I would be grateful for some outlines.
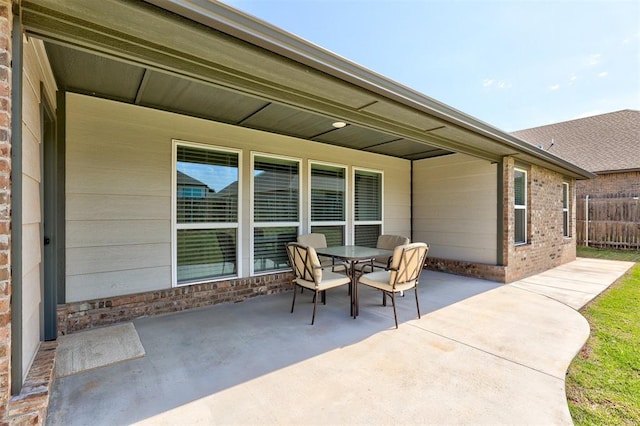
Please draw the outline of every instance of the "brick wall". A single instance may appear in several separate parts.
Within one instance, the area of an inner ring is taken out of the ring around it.
[[[40,425],[45,423],[51,391],[54,380],[55,363],[57,352],[57,341],[42,342],[23,384],[22,389],[19,395],[12,396],[9,403],[6,423],[9,425]]]
[[[430,257],[428,255],[426,262],[426,269],[464,276],[505,283],[505,266],[484,264],[462,261]]]
[[[12,17],[11,1],[7,0],[0,0],[0,422],[4,422],[7,416],[7,408],[11,384],[10,368],[11,362],[11,309],[10,305],[11,293],[10,266],[10,205],[10,178],[11,160],[10,156],[11,144],[10,138],[11,118],[11,38]]]
[[[222,303],[237,303],[256,296],[279,293],[293,289],[292,281],[293,275],[289,271],[270,275],[191,285],[130,295],[120,296],[66,304],[58,306],[58,334],[68,334],[85,329],[93,328],[147,316],[177,312]]]
[[[587,194],[591,197],[608,196],[640,196],[640,171],[633,172],[611,173],[599,175],[594,179],[578,181],[576,185],[578,198],[583,199]]]
[[[513,193],[514,189],[513,174],[515,163],[514,158],[508,158],[504,163],[504,180],[505,229],[503,242],[504,246],[504,262],[506,266],[506,282],[510,282],[560,265],[575,259],[575,181],[571,179],[564,179],[562,175],[547,169],[533,165],[528,168],[528,222],[527,226],[528,244],[514,245],[515,222]],[[571,237],[567,238],[563,236],[562,196],[563,192],[562,183],[568,181],[570,189],[570,217]]]

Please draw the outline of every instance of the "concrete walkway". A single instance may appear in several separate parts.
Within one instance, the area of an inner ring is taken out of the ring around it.
[[[56,380],[47,423],[57,425],[92,424],[474,424],[572,424],[565,397],[565,371],[589,335],[589,325],[576,310],[601,292],[634,264],[581,258],[572,263],[508,285],[426,271],[419,290],[423,319],[417,319],[413,291],[398,300],[400,328],[394,329],[391,307],[382,307],[379,293],[361,288],[360,316],[355,320],[348,317],[348,299],[341,288],[329,293],[327,306],[319,306],[315,326],[310,326],[311,308],[309,291],[298,297],[295,313],[289,314],[291,294],[264,297],[239,304],[216,306],[199,310],[134,321],[146,353],[145,357]]]

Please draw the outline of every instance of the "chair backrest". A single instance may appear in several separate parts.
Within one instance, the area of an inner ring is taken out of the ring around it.
[[[398,246],[405,245],[410,243],[410,239],[406,237],[398,235],[387,234],[383,234],[378,237],[376,247],[382,249],[393,250]],[[388,264],[389,260],[391,256],[381,256],[374,259],[376,263],[383,264]]]
[[[296,278],[304,280],[304,281],[313,282],[317,285],[322,281],[322,268],[316,252],[313,247],[293,242],[287,244],[287,252],[289,260]]]
[[[387,234],[383,234],[378,237],[376,246],[377,248],[393,250],[395,247],[408,244],[410,243],[410,239],[406,237],[398,235]]]
[[[298,235],[297,240],[298,243],[309,246],[315,248],[326,248],[327,246],[325,235],[320,233],[307,233],[309,234]]]
[[[426,243],[418,242],[395,247],[390,269],[390,284],[394,286],[402,284],[417,284],[424,267],[429,247]]]

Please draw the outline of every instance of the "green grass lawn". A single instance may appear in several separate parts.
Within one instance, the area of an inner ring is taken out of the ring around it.
[[[577,249],[577,256],[579,257],[598,258],[614,260],[618,260],[636,262],[640,262],[640,250],[624,250],[602,249],[590,247],[578,246]]]
[[[640,425],[640,264],[636,264],[628,273],[581,311],[590,323],[591,334],[587,342],[569,368],[566,384],[570,412],[576,425]],[[579,248],[577,256],[625,260],[640,262],[640,252],[627,252]]]

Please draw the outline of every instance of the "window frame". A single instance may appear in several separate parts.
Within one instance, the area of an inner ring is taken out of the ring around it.
[[[529,187],[528,180],[528,171],[522,168],[515,167],[513,176],[514,188],[514,243],[516,246],[528,244],[529,239],[528,236],[528,191]],[[516,172],[520,172],[524,174],[524,204],[516,204],[515,195],[516,191],[515,184],[515,176]],[[524,210],[524,221],[523,225],[524,229],[524,241],[516,241],[516,232],[517,226],[516,222],[517,218],[516,211],[519,210]]]
[[[249,272],[250,276],[257,276],[270,274],[287,269],[286,267],[255,272],[255,228],[262,228],[289,227],[296,227],[299,235],[302,226],[303,192],[302,182],[303,172],[303,162],[301,158],[280,155],[269,153],[255,151],[251,151],[250,156],[250,166],[249,171],[250,175],[249,190],[250,203],[249,214],[249,238],[250,242],[249,257]],[[287,221],[279,222],[259,222],[255,221],[255,201],[254,197],[255,175],[254,173],[256,156],[268,159],[275,159],[296,162],[298,163],[298,217],[296,222]]]
[[[563,237],[568,238],[572,237],[571,233],[570,198],[570,185],[567,181],[563,181],[562,184],[563,192],[562,201],[563,205],[562,208],[563,230]]]
[[[242,216],[242,189],[243,185],[242,160],[242,150],[214,145],[193,142],[177,139],[172,139],[172,160],[171,183],[171,283],[173,288],[210,282],[221,281],[239,277],[242,269],[241,258],[241,247],[242,235],[240,223]],[[206,222],[186,223],[178,224],[177,219],[177,154],[178,146],[182,146],[212,151],[218,151],[226,153],[235,153],[238,157],[238,174],[237,189],[238,193],[237,204],[237,215],[236,222]],[[178,283],[178,243],[177,232],[181,229],[236,229],[236,270],[235,274],[218,277],[213,277],[194,280],[182,283]]]
[[[314,160],[309,160],[308,163],[307,178],[308,184],[307,199],[308,217],[306,225],[309,232],[312,232],[314,226],[343,226],[343,244],[346,244],[350,237],[350,233],[348,225],[350,221],[349,196],[349,169],[347,165],[325,162]],[[340,221],[312,221],[312,171],[314,165],[333,167],[344,171],[344,194],[343,198],[344,214],[344,220]]]
[[[352,217],[350,241],[355,244],[356,232],[356,227],[360,225],[380,225],[380,235],[384,234],[384,196],[385,192],[384,187],[384,171],[376,169],[357,167],[353,166],[351,177],[352,181],[351,206]],[[356,174],[359,172],[374,173],[380,174],[380,220],[374,220],[358,221],[356,217]]]

